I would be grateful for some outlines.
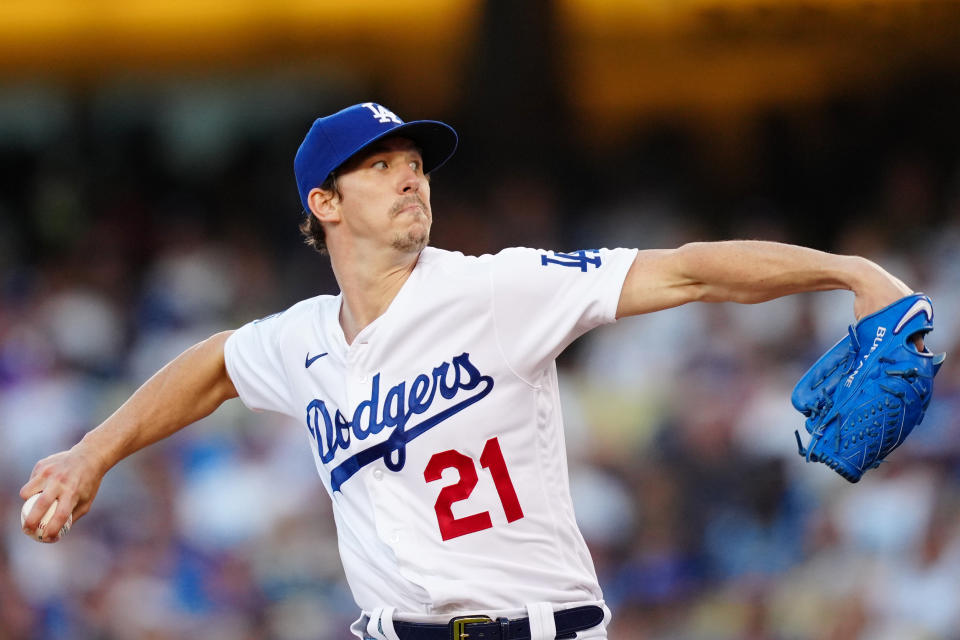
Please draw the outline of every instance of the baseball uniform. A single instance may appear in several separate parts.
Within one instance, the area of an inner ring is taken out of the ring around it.
[[[496,616],[536,603],[551,603],[558,609],[584,603],[602,604],[602,596],[588,550],[576,525],[570,497],[555,357],[572,341],[590,329],[614,321],[620,293],[636,250],[587,250],[569,253],[517,248],[478,257],[427,247],[389,308],[347,344],[339,320],[342,296],[321,295],[298,303],[283,312],[242,326],[225,343],[226,368],[243,403],[253,410],[283,413],[303,429],[322,481],[332,499],[343,566],[354,597],[367,618],[387,607],[398,620],[440,621],[466,613]],[[578,637],[605,637],[605,622]]]

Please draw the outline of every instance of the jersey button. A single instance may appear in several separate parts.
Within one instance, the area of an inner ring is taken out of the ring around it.
[[[381,481],[383,478],[383,471],[380,469],[375,469],[373,472],[373,476],[375,480]]]

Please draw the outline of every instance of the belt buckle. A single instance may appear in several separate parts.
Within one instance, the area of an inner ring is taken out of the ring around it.
[[[489,616],[462,616],[451,619],[449,624],[451,629],[451,640],[467,640],[470,635],[465,628],[467,624],[478,623],[494,622]]]

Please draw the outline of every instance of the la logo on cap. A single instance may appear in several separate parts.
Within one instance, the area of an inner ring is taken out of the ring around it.
[[[402,124],[402,120],[391,111],[383,106],[370,102],[362,103],[362,106],[370,110],[375,118],[381,123],[393,122],[397,124]]]

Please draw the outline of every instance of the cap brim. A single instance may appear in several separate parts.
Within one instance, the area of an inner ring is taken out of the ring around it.
[[[411,140],[420,150],[422,156],[424,173],[430,173],[444,164],[454,153],[458,144],[458,136],[453,128],[442,122],[430,120],[420,120],[405,123],[389,130],[367,141],[350,152],[348,158],[334,170],[347,163],[358,153],[380,140],[393,137],[402,137]]]

